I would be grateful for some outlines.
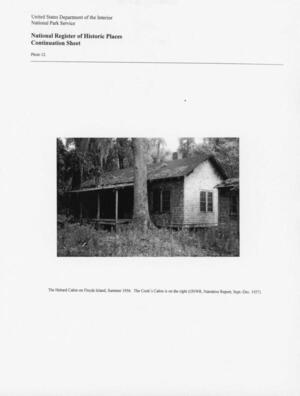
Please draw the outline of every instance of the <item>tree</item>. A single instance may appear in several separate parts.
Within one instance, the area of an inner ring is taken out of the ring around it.
[[[84,166],[84,158],[87,151],[89,147],[90,142],[90,138],[67,138],[66,140],[66,144],[67,148],[72,149],[73,148],[75,152],[76,164],[74,168],[75,171],[73,177],[72,186],[76,188],[76,187],[80,187],[82,182],[83,182]]]
[[[170,152],[169,151],[165,149],[166,145],[166,143],[165,139],[161,138],[149,138],[151,139],[147,139],[149,144],[149,148],[148,152],[149,152],[148,158],[150,163],[157,163],[165,161],[168,156],[170,156]]]
[[[59,212],[62,208],[64,203],[64,195],[66,184],[66,160],[67,152],[63,143],[61,139],[57,139],[57,204],[58,210]]]
[[[66,146],[74,155],[77,160],[77,162],[74,167],[73,184],[72,182],[73,188],[80,187],[83,181],[92,177],[98,177],[102,170],[107,170],[107,165],[108,159],[111,154],[112,153],[115,139],[111,138],[68,138],[66,141]]]
[[[145,150],[146,144],[145,139],[141,138],[133,138],[132,141],[134,157],[134,202],[133,221],[139,228],[145,232],[149,227],[151,223],[150,220],[148,202],[147,179],[147,167],[145,159]]]
[[[120,169],[133,166],[134,161],[133,158],[133,152],[131,139],[127,138],[117,138],[116,141],[115,145],[115,149],[118,167]]]
[[[229,177],[239,177],[239,138],[205,138],[202,145],[198,146],[197,151],[203,151],[214,155],[217,160],[221,163],[226,172]]]
[[[73,150],[67,150],[67,149],[62,139],[58,138],[57,141],[57,204],[58,212],[63,213],[68,206],[68,196],[64,193],[70,190],[74,186],[78,186],[78,178],[79,174],[78,161],[77,153]]]
[[[183,158],[186,158],[192,156],[196,147],[195,140],[195,138],[180,138],[179,141],[179,151],[182,155]]]

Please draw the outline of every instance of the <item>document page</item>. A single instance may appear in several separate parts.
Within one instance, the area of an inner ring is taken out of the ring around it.
[[[299,3],[291,0],[236,1],[154,0],[3,1],[0,7],[2,18],[1,148],[0,329],[0,396],[78,395],[149,396],[200,395],[223,396],[298,396],[300,392],[300,301],[299,297],[300,157],[300,102]]]

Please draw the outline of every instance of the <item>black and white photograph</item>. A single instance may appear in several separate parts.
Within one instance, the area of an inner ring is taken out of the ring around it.
[[[175,138],[57,138],[57,256],[239,256],[239,235],[240,231],[239,200],[239,138]]]

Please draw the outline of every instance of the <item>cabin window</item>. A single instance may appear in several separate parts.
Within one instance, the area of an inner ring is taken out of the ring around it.
[[[169,190],[165,190],[155,189],[153,192],[153,204],[152,208],[154,213],[166,213],[170,211],[171,205],[170,201],[171,196],[171,192]]]
[[[202,212],[206,212],[206,193],[205,191],[201,191],[200,194],[200,211]]]
[[[162,212],[169,212],[170,210],[170,192],[169,190],[165,190],[163,191],[162,192]]]
[[[213,212],[213,192],[211,191],[201,191],[200,194],[200,211],[203,212]]]
[[[157,189],[153,191],[153,211],[156,212],[160,212],[160,200],[161,202],[160,195],[161,191]]]

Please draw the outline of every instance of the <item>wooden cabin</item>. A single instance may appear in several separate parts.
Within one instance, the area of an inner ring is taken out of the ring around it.
[[[226,179],[226,174],[219,162],[211,155],[202,154],[191,158],[178,159],[158,164],[152,164],[148,166],[148,195],[150,216],[154,224],[159,227],[209,227],[218,225],[219,195],[217,186]],[[134,172],[133,168],[126,168],[104,173],[98,180],[94,179],[83,183],[80,189],[71,191],[71,206],[76,217],[88,219],[100,224],[119,224],[131,222],[133,214],[133,202]]]
[[[234,231],[239,231],[239,178],[230,178],[225,180],[221,183],[215,186],[218,190],[219,204],[219,224],[220,228],[225,228]]]

